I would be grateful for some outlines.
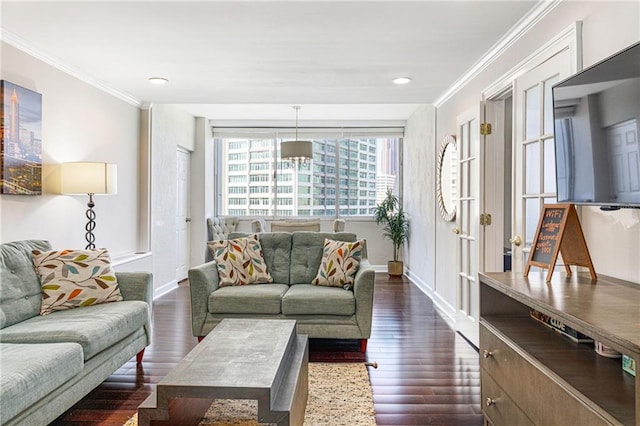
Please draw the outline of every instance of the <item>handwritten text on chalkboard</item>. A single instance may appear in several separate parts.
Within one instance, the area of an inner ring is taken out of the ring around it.
[[[540,232],[533,248],[534,253],[532,259],[537,262],[544,263],[549,263],[553,254],[560,235],[561,226],[566,209],[562,208],[547,208],[543,210],[544,214],[543,220],[541,225]]]

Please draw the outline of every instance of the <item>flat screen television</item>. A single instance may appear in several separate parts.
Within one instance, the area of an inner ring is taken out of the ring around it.
[[[605,209],[614,209],[622,207],[640,207],[640,73],[640,42],[552,86],[553,101],[557,196],[558,202],[592,205],[598,205]]]

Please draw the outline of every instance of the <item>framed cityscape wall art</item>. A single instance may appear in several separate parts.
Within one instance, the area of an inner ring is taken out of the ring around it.
[[[0,106],[0,194],[29,195],[40,195],[42,191],[42,138],[41,134],[42,114],[42,95],[5,80],[0,80],[0,98],[3,102]]]

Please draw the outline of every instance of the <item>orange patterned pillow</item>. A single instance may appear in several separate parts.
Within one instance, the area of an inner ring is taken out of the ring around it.
[[[360,240],[353,242],[344,242],[325,239],[322,260],[319,269],[315,278],[311,283],[315,285],[337,287],[351,288],[354,283],[354,279],[362,256],[362,252],[364,245],[364,240]]]
[[[68,250],[41,252],[37,250],[32,250],[33,263],[40,280],[42,291],[42,300],[40,315],[46,315],[54,311],[63,310],[123,300],[115,275],[110,263],[110,258],[107,249],[96,249],[92,250]]]
[[[229,240],[220,240],[207,242],[216,264],[218,273],[220,287],[238,285],[265,283],[272,283],[273,279],[268,271],[263,257],[261,245],[256,235],[248,237]]]

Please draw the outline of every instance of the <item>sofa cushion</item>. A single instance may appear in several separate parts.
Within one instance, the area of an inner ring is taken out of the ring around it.
[[[33,251],[33,263],[42,287],[42,302],[39,315],[47,315],[51,312],[123,300],[114,271],[111,266],[108,250],[104,249],[87,250]]]
[[[263,256],[262,247],[258,239],[254,236],[249,237],[227,240],[212,241],[208,243],[210,249],[216,262],[220,287],[261,283],[271,283],[273,280],[266,266]]]
[[[6,243],[0,245],[0,329],[38,315],[41,303],[41,288],[39,280],[33,266],[32,257],[32,250],[36,249],[45,251],[52,249],[48,241],[38,240],[25,240]]]
[[[210,294],[209,299],[208,308],[209,312],[216,314],[279,314],[281,311],[281,299],[290,287],[285,284],[255,284],[257,285],[222,287],[218,289]]]
[[[291,252],[291,233],[285,232],[276,232],[272,233],[262,233],[258,235],[263,248],[263,253],[267,267],[273,278],[275,283],[289,283]]]
[[[57,311],[45,316],[37,316],[0,330],[0,341],[10,343],[49,343],[70,342],[79,343],[82,347],[85,361],[141,328],[148,321],[148,306],[146,302],[138,301],[123,301],[121,302],[96,305],[63,311]]]
[[[344,241],[351,242],[356,241],[356,234],[352,233],[338,233],[294,232],[292,235],[291,260],[291,271],[290,284],[310,284],[316,276],[319,269],[323,253],[324,242],[326,238],[338,241]]]
[[[83,355],[81,346],[75,343],[29,344],[18,344],[0,343],[0,358],[2,362],[2,373],[0,377],[0,424],[4,424],[82,371],[83,367]]]
[[[361,259],[364,240],[360,240],[353,242],[348,242],[336,241],[329,239],[325,239],[321,264],[316,276],[312,282],[313,285],[351,288]]]
[[[352,291],[334,287],[324,287],[308,284],[300,284],[291,286],[282,299],[282,313],[286,315],[333,315],[350,316],[355,314],[355,299]]]

